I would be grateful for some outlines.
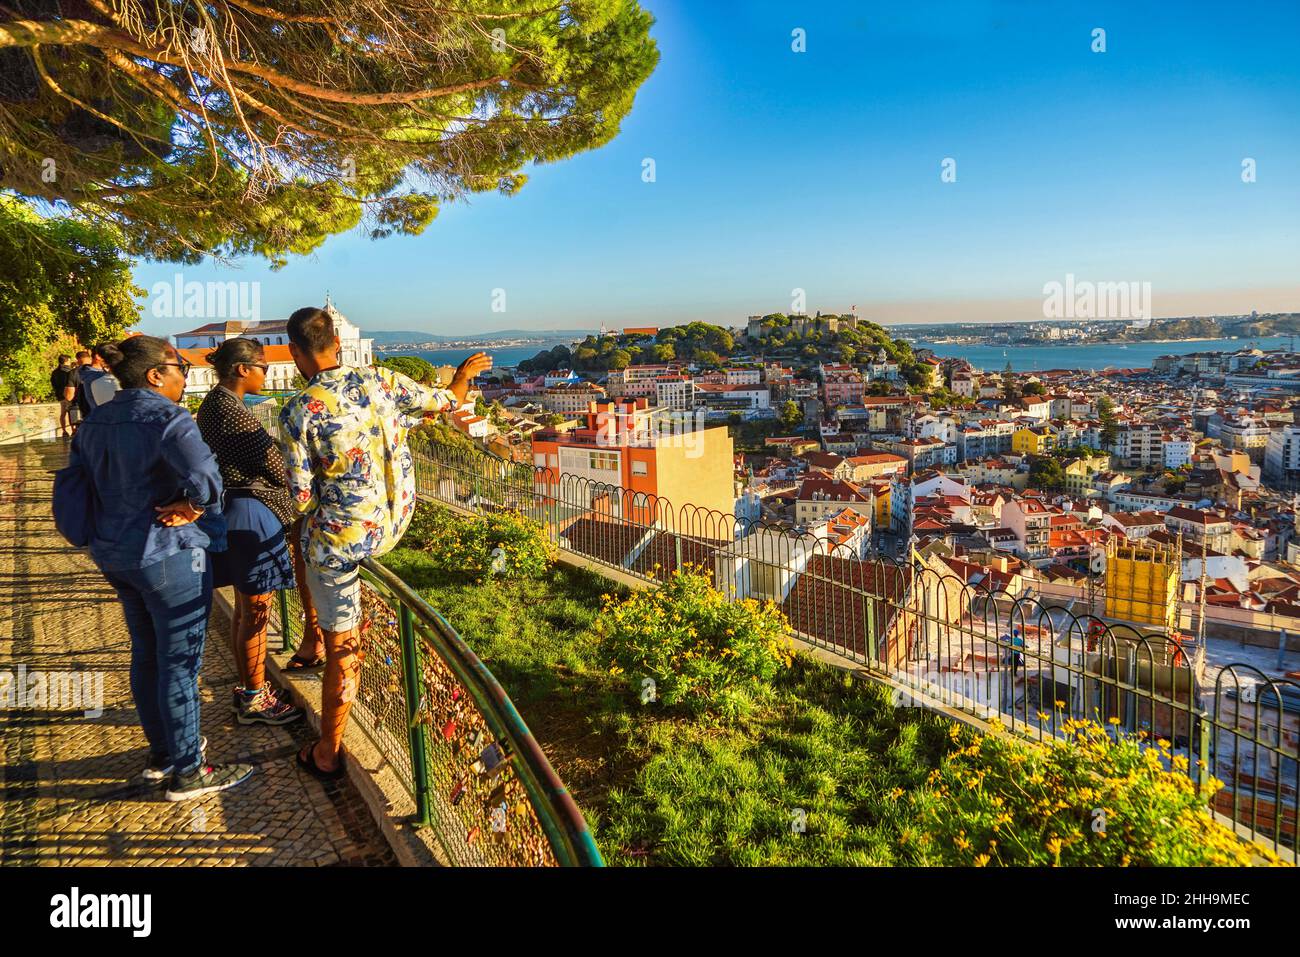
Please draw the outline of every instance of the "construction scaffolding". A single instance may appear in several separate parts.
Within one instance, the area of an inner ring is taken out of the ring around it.
[[[1176,630],[1178,624],[1179,592],[1181,577],[1181,542],[1175,545],[1140,542],[1117,543],[1113,541],[1108,545],[1105,573],[1105,618],[1160,627],[1169,632]]]

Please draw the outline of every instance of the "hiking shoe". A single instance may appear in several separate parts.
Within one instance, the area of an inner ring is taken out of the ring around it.
[[[168,755],[151,754],[148,763],[142,774],[143,780],[150,783],[156,783],[161,782],[174,772],[174,765]],[[200,742],[200,761],[204,760],[206,755],[207,739],[201,735]]]
[[[303,711],[286,701],[279,698],[270,687],[269,682],[253,693],[241,692],[238,710],[238,720],[240,724],[252,724],[259,723],[276,726],[290,723],[303,717]]]
[[[196,769],[184,774],[175,772],[166,793],[166,800],[174,802],[194,799],[234,787],[242,783],[252,775],[254,768],[248,764],[222,764],[210,765],[202,762]]]

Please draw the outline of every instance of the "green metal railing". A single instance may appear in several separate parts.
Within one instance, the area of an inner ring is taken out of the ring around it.
[[[362,566],[361,675],[349,718],[389,762],[415,803],[414,825],[428,828],[447,863],[459,866],[603,866],[603,861],[579,809],[501,685],[446,620],[391,571],[368,559]],[[294,648],[301,642],[305,619],[296,591],[281,591],[277,600],[284,649]]]

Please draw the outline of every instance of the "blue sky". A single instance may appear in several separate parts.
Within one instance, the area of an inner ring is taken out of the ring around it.
[[[751,312],[790,311],[792,289],[805,289],[809,311],[847,311],[885,322],[1039,318],[1044,283],[1065,278],[1151,282],[1156,316],[1300,307],[1300,4],[975,2],[909,4],[755,2],[751,0],[641,0],[654,14],[661,61],[612,144],[561,163],[530,168],[530,183],[516,197],[480,196],[445,208],[422,236],[373,241],[347,233],[273,274],[255,259],[230,267],[140,264],[135,278],[146,289],[181,272],[185,280],[260,280],[262,318],[275,318],[331,294],[338,307],[366,329],[416,329],[458,335],[507,328],[547,329],[705,321],[739,324]],[[154,318],[146,302],[144,330],[175,333],[186,321]],[[956,160],[956,182],[940,181],[944,158]],[[1242,183],[1241,163],[1255,159],[1257,182]],[[1106,52],[1092,53],[1094,28],[1105,29]],[[806,53],[792,51],[794,29],[806,31]],[[642,182],[643,159],[654,159],[656,181]],[[491,311],[495,289],[505,289],[505,313]]]

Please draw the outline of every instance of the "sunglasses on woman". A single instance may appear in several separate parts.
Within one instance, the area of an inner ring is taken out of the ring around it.
[[[159,363],[159,367],[171,366],[180,369],[181,373],[184,377],[188,377],[188,374],[193,364],[182,359],[178,362],[174,363],[169,362]]]

